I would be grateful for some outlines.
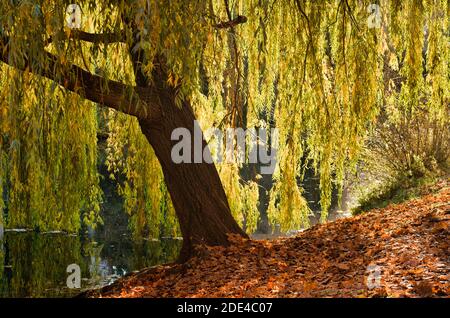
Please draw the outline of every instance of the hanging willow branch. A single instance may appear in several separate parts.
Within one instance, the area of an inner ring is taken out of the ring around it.
[[[221,29],[233,27],[240,24],[247,22],[247,17],[240,15],[234,19],[227,21],[221,22],[217,24],[214,25],[215,28]]]

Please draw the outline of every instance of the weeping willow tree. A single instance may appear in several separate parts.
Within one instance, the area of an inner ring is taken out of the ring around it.
[[[65,11],[71,1],[36,0],[32,1],[3,1],[0,5],[0,60],[10,66],[2,65],[2,114],[7,117],[8,128],[17,139],[3,141],[16,162],[11,170],[11,202],[26,203],[34,210],[52,193],[57,193],[64,203],[77,192],[72,209],[84,207],[90,220],[96,217],[95,198],[98,194],[92,164],[95,142],[89,142],[94,126],[92,102],[123,113],[111,120],[108,164],[113,174],[120,170],[126,177],[121,192],[138,231],[157,231],[147,220],[157,218],[156,211],[173,209],[160,206],[161,197],[167,189],[184,239],[181,260],[191,256],[193,244],[228,245],[227,233],[246,236],[240,225],[251,231],[256,223],[257,186],[255,181],[242,182],[237,175],[243,163],[229,163],[219,166],[220,174],[213,163],[175,163],[171,157],[173,129],[182,127],[194,134],[196,118],[204,130],[210,127],[263,127],[268,124],[260,114],[272,114],[278,130],[277,163],[273,178],[275,183],[270,193],[269,220],[286,230],[308,224],[308,207],[298,184],[307,166],[311,165],[320,176],[322,219],[325,220],[330,205],[332,184],[341,188],[346,170],[355,166],[366,137],[381,107],[386,101],[383,72],[386,67],[399,71],[404,80],[393,104],[403,101],[399,116],[412,112],[416,104],[424,101],[421,87],[427,87],[426,104],[441,120],[445,120],[449,99],[448,52],[448,1],[384,1],[378,5],[365,1],[305,1],[297,0],[203,1],[123,0],[96,2],[92,0],[80,0],[81,18]],[[423,80],[423,31],[426,27],[429,31],[428,60],[429,70]],[[43,114],[49,114],[45,125],[61,125],[61,129],[44,141]],[[61,154],[46,162],[34,153]],[[67,214],[61,215],[57,222],[76,222]],[[387,28],[382,27],[380,15],[390,20]],[[209,154],[207,142],[204,138],[201,147]],[[35,220],[51,220],[55,218],[41,215]],[[401,70],[394,65],[399,58],[404,66]],[[17,213],[18,222],[33,222],[23,218]],[[61,170],[56,162],[65,162]],[[119,151],[128,153],[122,159]],[[77,150],[79,144],[87,145]]]

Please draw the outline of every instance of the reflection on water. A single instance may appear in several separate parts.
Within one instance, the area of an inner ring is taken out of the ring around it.
[[[67,266],[74,263],[80,266],[82,275],[81,290],[105,285],[132,271],[155,265],[175,261],[181,246],[181,241],[176,239],[163,239],[159,241],[142,240],[141,242],[135,242],[125,235],[113,240],[92,239],[55,233],[39,234],[32,232],[5,232],[0,240],[0,297],[67,297],[78,294],[80,289],[70,289],[66,287],[66,279],[71,274],[66,272]]]

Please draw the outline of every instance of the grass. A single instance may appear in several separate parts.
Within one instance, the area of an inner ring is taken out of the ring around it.
[[[428,194],[432,191],[434,185],[443,178],[448,178],[449,176],[442,177],[442,176],[426,176],[419,178],[409,178],[407,177],[399,178],[391,182],[383,184],[362,197],[358,201],[358,205],[354,208],[351,211],[354,216],[376,208],[383,208],[392,203],[398,204],[399,203]]]

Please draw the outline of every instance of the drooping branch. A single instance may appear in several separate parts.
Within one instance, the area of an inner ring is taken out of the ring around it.
[[[36,75],[45,77],[61,85],[66,89],[79,95],[91,101],[137,117],[141,119],[151,120],[157,120],[161,115],[161,110],[159,105],[152,101],[157,101],[157,92],[150,87],[142,88],[144,87],[126,85],[120,82],[106,79],[100,76],[91,73],[74,64],[64,65],[52,54],[45,52],[45,67],[39,67],[35,60],[26,59],[20,63],[11,58],[10,53],[10,42],[8,38],[4,36],[0,38],[0,60],[5,63],[22,71],[28,71]]]
[[[86,42],[95,43],[117,43],[126,41],[126,35],[124,31],[119,32],[115,33],[89,33],[84,31],[78,30],[71,30],[67,37],[66,33],[64,31],[60,31],[57,35],[62,35],[63,38],[78,39]],[[45,42],[45,47],[53,42],[53,37],[51,37]]]

